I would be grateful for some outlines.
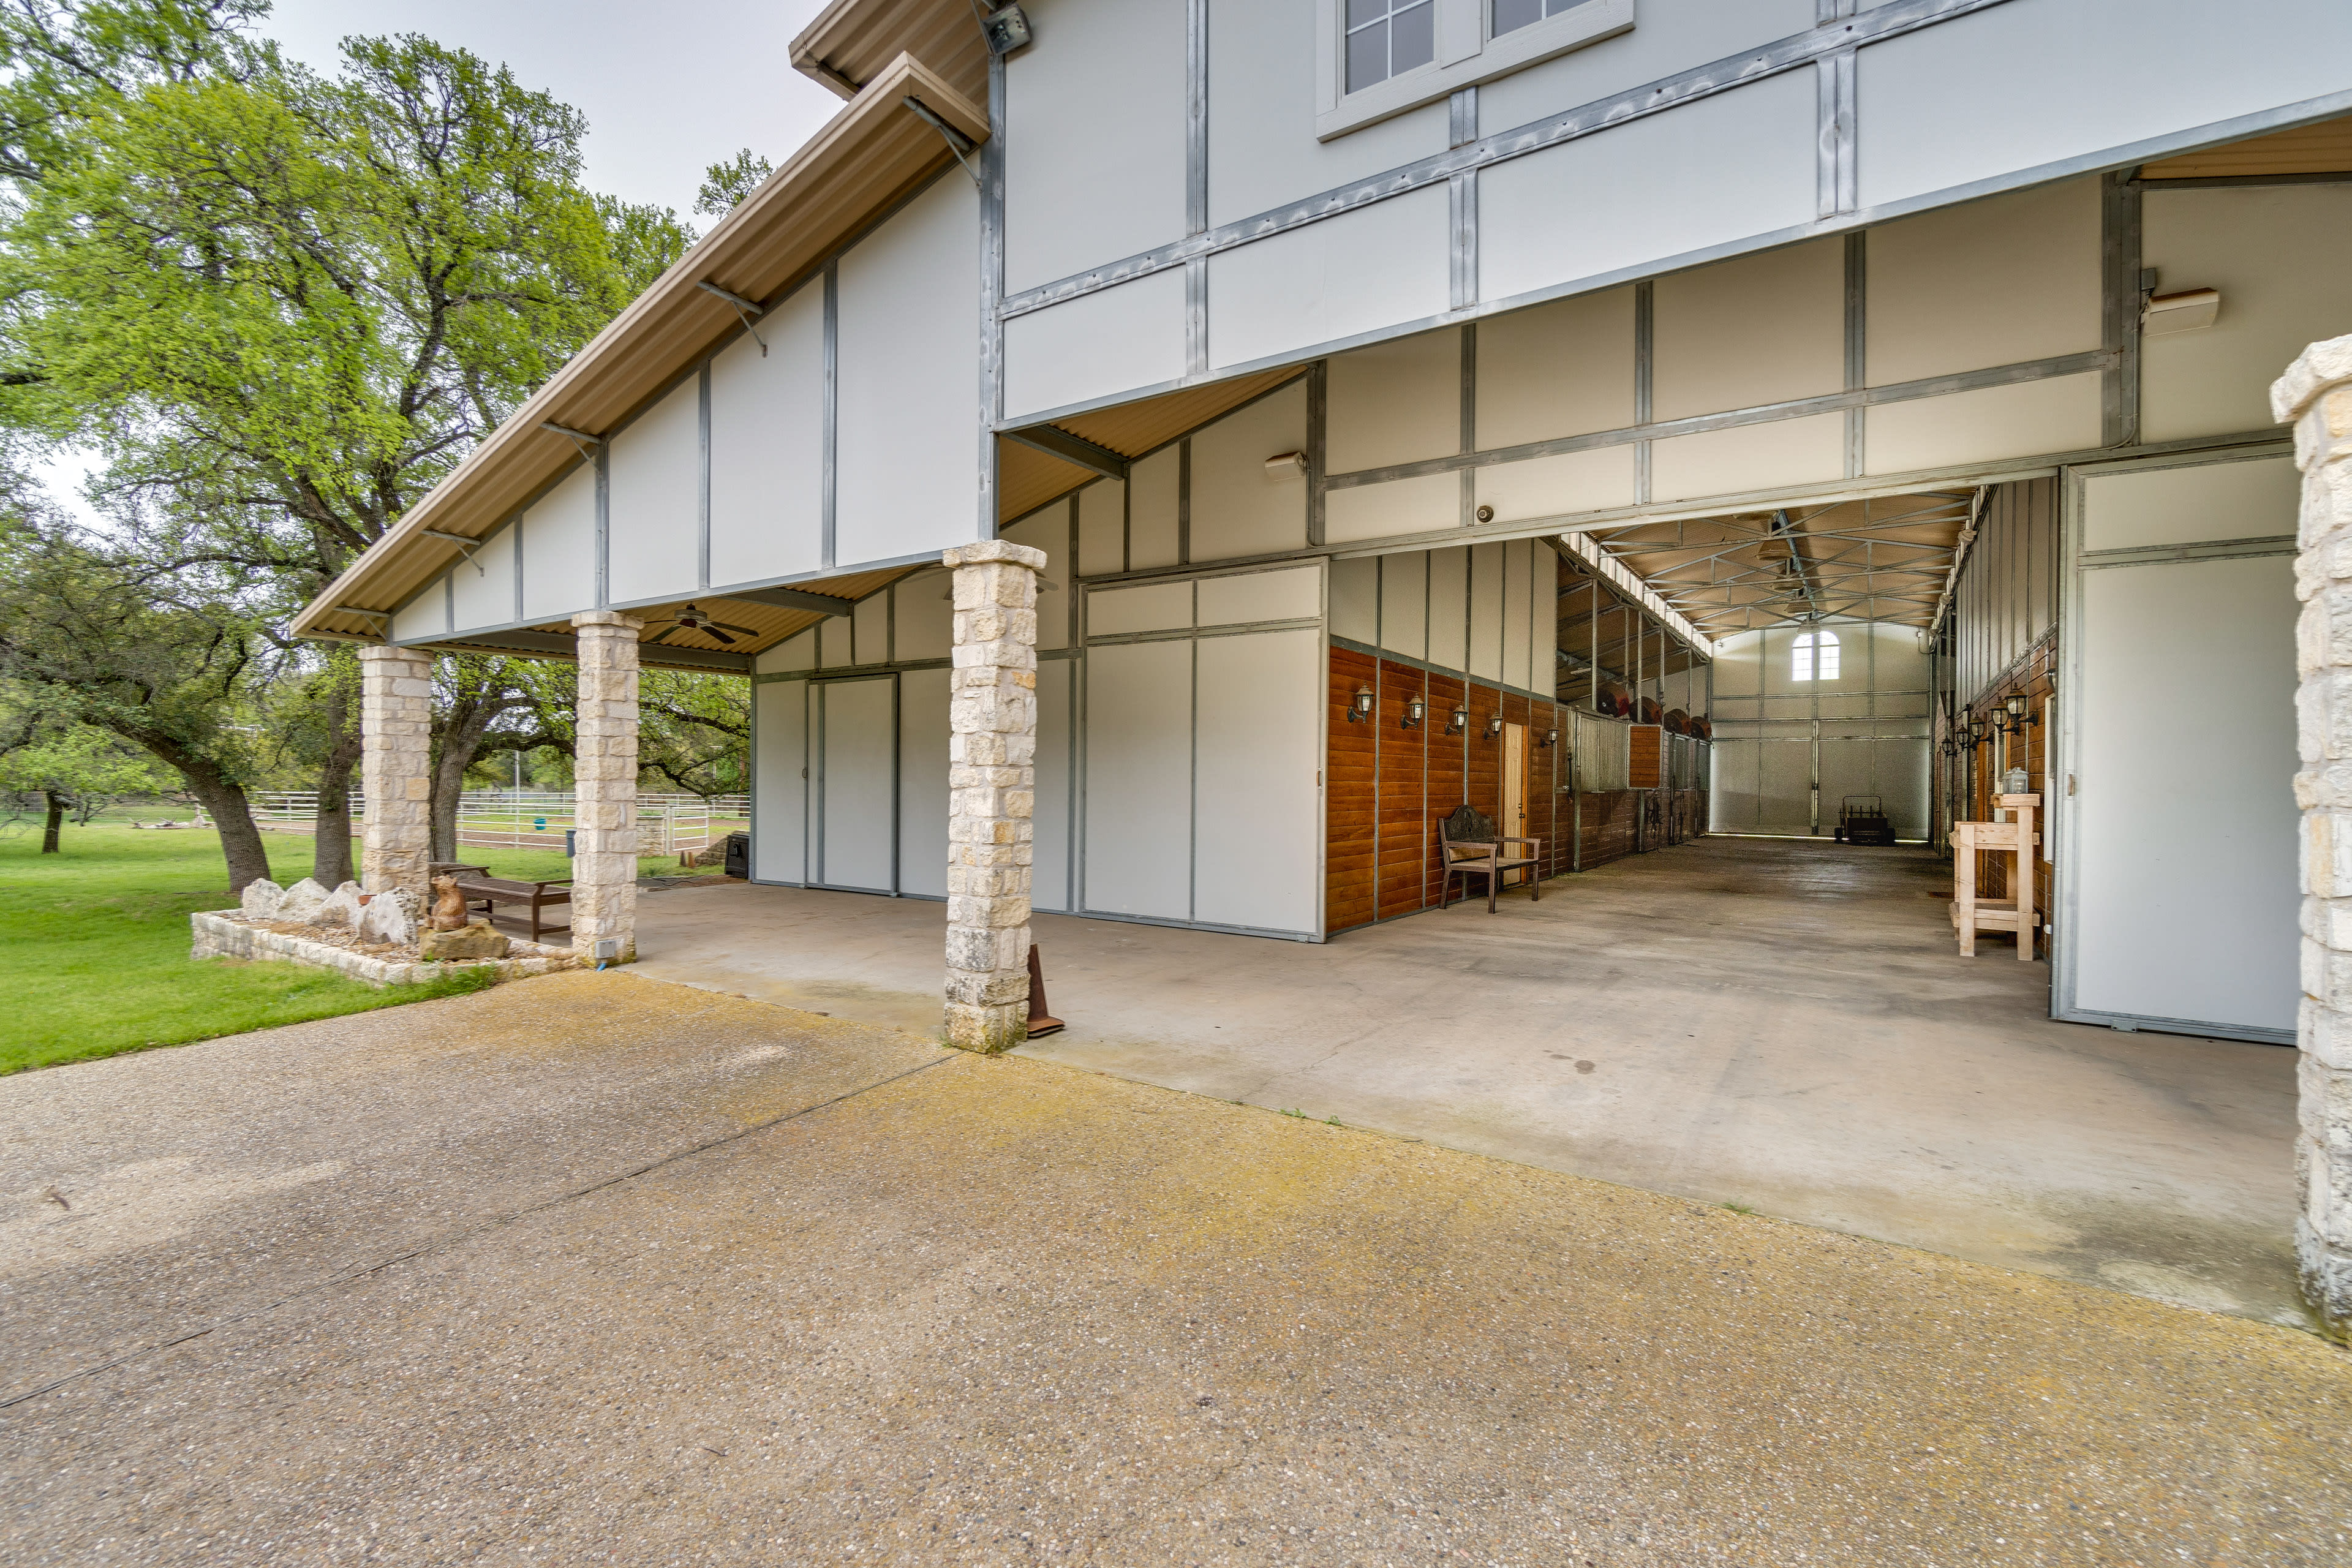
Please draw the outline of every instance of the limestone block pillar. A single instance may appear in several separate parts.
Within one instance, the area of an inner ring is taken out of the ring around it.
[[[571,910],[574,952],[583,961],[597,962],[599,942],[611,942],[604,962],[633,962],[638,842],[636,810],[639,737],[638,663],[640,620],[615,612],[591,612],[572,617],[577,641],[578,689],[574,776],[576,824]]]
[[[1003,541],[991,541],[946,551],[942,562],[953,570],[953,649],[950,693],[950,811],[945,1037],[950,1046],[986,1053],[1002,1052],[1025,1040],[1034,843],[1034,762],[1036,737],[1036,574],[1047,564],[1044,552]]]
[[[362,647],[362,781],[364,807],[361,879],[363,890],[373,893],[408,889],[424,903],[429,902],[432,655],[387,644]]]
[[[2352,1338],[2352,335],[2312,344],[2271,390],[2275,416],[2294,425],[2296,458],[2303,474],[2297,561],[2300,768],[2294,788],[2303,814],[2299,1121],[2295,1152],[2299,1204],[2297,1244],[2304,1291],[2332,1333]]]

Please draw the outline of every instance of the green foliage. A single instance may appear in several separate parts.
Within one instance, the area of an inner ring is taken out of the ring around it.
[[[392,1005],[479,987],[485,980],[471,974],[436,985],[376,989],[339,974],[290,963],[189,960],[189,912],[226,907],[216,841],[210,832],[144,832],[103,822],[70,837],[63,853],[42,856],[30,837],[0,837],[0,1073]],[[308,873],[311,846],[309,838],[270,837],[273,875],[289,883]]]
[[[149,756],[130,749],[118,736],[89,726],[36,717],[0,738],[0,793],[32,799],[37,810],[54,797],[84,824],[107,805],[124,796],[158,795],[178,784]]]
[[[773,172],[768,161],[747,148],[740,150],[732,159],[708,166],[693,209],[698,215],[724,217]]]

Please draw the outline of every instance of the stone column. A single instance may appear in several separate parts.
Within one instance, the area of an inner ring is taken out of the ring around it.
[[[364,809],[361,879],[362,889],[374,894],[406,888],[417,897],[420,908],[429,905],[431,700],[432,655],[394,646],[377,645],[362,647],[362,777]]]
[[[2299,1122],[2295,1152],[2299,1205],[2296,1230],[2302,1287],[2330,1332],[2352,1338],[2352,335],[2310,345],[2271,390],[2275,416],[2294,425],[2297,462],[2303,473],[2296,576],[2300,769],[2294,787],[2303,814]]]
[[[1003,1052],[1026,1039],[1036,729],[1036,574],[1047,563],[1044,552],[1002,540],[950,549],[941,559],[953,572],[953,667],[950,689],[950,820],[945,1037],[950,1046],[984,1053]]]
[[[578,645],[578,690],[574,779],[576,824],[571,912],[574,952],[588,963],[597,962],[599,942],[611,942],[603,962],[629,963],[635,958],[634,924],[638,841],[635,805],[638,770],[638,637],[643,622],[615,612],[591,612],[572,617]]]

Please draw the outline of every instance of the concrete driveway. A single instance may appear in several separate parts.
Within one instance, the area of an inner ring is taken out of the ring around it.
[[[915,1037],[616,974],[570,973],[449,1000],[0,1079],[0,1555],[10,1563],[2340,1563],[2352,1554],[2352,1363],[2304,1334],[1026,1059],[955,1057]]]

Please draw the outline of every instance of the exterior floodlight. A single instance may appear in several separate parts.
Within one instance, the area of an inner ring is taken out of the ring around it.
[[[2149,297],[2144,309],[2142,328],[2144,335],[2163,335],[2213,326],[2217,321],[2221,297],[2218,289],[2202,288]]]
[[[1370,688],[1360,687],[1353,695],[1348,713],[1349,721],[1357,722],[1366,721],[1374,711],[1376,700],[1374,693]]]
[[[1400,723],[1401,729],[1412,729],[1420,727],[1426,711],[1424,699],[1415,695],[1405,701]]]
[[[1265,469],[1270,478],[1280,479],[1304,475],[1307,468],[1306,454],[1298,451],[1289,451],[1270,457],[1265,460]]]
[[[981,23],[992,56],[1003,58],[1032,42],[1031,26],[1021,5],[1013,3],[1001,5],[981,17]]]

